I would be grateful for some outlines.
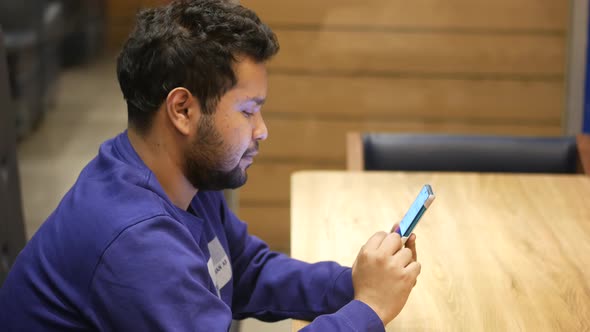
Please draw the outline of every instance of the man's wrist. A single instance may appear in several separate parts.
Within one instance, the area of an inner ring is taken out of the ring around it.
[[[361,315],[365,318],[365,322],[369,331],[385,331],[385,325],[382,318],[378,314],[371,306],[364,302],[356,299],[352,301],[347,306],[355,306],[355,314]]]
[[[386,318],[385,312],[372,302],[362,298],[355,297],[355,299],[354,300],[362,303],[372,310],[375,314],[381,320],[384,325],[387,325],[391,320]]]

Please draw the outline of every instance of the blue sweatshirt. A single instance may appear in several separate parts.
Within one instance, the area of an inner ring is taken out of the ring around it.
[[[125,132],[101,145],[98,156],[85,167],[75,184],[20,254],[0,291],[0,331],[227,331],[232,319],[254,317],[268,322],[288,318],[314,320],[304,331],[384,331],[383,324],[373,310],[363,303],[353,300],[351,270],[332,262],[308,264],[271,251],[263,241],[247,233],[247,226],[228,209],[221,193],[199,191],[192,201],[188,213],[172,204],[155,177],[132,148]]]

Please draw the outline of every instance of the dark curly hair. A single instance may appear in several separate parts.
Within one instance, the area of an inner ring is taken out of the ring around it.
[[[227,0],[177,0],[164,7],[145,9],[138,13],[136,26],[123,47],[117,62],[117,74],[121,90],[127,103],[129,125],[141,132],[145,132],[150,128],[154,114],[164,101],[171,90],[177,87],[185,87],[198,98],[202,111],[206,114],[213,114],[220,98],[237,83],[233,67],[240,56],[247,56],[260,63],[266,61],[275,55],[279,49],[277,37],[267,25],[263,23],[253,11]]]

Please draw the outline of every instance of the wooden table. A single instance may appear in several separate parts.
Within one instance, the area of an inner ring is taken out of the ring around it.
[[[351,266],[360,248],[373,233],[379,230],[389,230],[394,222],[399,221],[423,185],[427,183],[432,185],[437,198],[416,229],[419,260],[422,264],[422,272],[406,306],[398,317],[386,327],[390,331],[590,331],[590,178],[583,175],[513,175],[458,173],[431,173],[316,171],[295,173],[292,178],[291,248],[293,257],[311,262],[331,260]],[[294,322],[294,329],[302,328],[302,322]]]

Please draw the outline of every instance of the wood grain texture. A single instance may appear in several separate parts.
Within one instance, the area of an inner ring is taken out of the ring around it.
[[[128,20],[133,17],[138,9],[141,5],[141,0],[106,0],[106,13],[107,17],[110,22],[119,20],[123,19]]]
[[[366,119],[379,117],[402,118],[444,119],[450,121],[463,119],[517,121],[555,121],[560,119],[563,107],[563,82],[516,81],[415,78],[401,78],[366,76],[319,76],[276,74],[271,73],[269,80],[269,97],[265,109],[281,113],[305,113],[320,116],[331,116],[335,119],[344,116]]]
[[[106,0],[106,12],[107,16],[111,21],[124,22],[130,22],[137,12],[139,10],[143,8],[149,8],[164,5],[170,2],[169,0]]]
[[[549,0],[498,0],[494,1],[480,0],[415,0],[411,1],[395,0],[368,0],[364,1],[348,0],[310,0],[288,1],[264,0],[241,0],[243,5],[256,11],[261,18],[272,25],[311,25],[325,28],[343,26],[365,26],[393,28],[424,27],[443,29],[455,28],[462,29],[497,29],[512,30],[519,29],[558,30],[562,31],[566,29],[568,14],[568,2]]]
[[[365,168],[364,165],[364,149],[362,136],[360,132],[348,132],[346,135],[346,150],[347,170],[356,171],[361,171]]]
[[[248,179],[246,185],[240,188],[240,203],[242,206],[253,205],[288,205],[290,200],[290,181],[291,175],[295,172],[305,170],[327,170],[344,169],[344,163],[335,164],[309,163],[303,162],[299,163],[261,160],[257,158],[251,167],[247,169]]]
[[[241,220],[248,224],[250,234],[257,236],[266,242],[272,250],[288,253],[290,249],[290,209],[288,203],[283,206],[249,206],[239,205],[238,215]]]
[[[422,264],[422,272],[405,308],[386,329],[391,331],[585,331],[590,329],[590,255],[590,211],[587,200],[590,195],[590,178],[583,175],[522,175],[423,173],[345,172],[305,172],[294,174],[292,188],[291,252],[293,257],[309,261],[334,260],[347,265],[352,264],[360,247],[375,231],[388,229],[402,217],[424,183],[432,184],[437,198],[416,229],[419,260]]]
[[[555,35],[493,34],[467,34],[455,32],[419,32],[355,31],[310,30],[291,30],[279,28],[275,29],[281,46],[281,51],[270,63],[271,70],[284,70],[320,73],[332,72],[390,74],[424,75],[473,76],[494,76],[518,78],[552,78],[563,79],[565,65],[566,35]]]
[[[580,168],[581,172],[590,175],[590,134],[577,134],[577,140],[578,156],[580,163]]]
[[[456,122],[449,120],[437,122],[432,122],[428,119],[418,119],[414,121],[406,121],[402,119],[372,120],[342,120],[343,116],[325,119],[303,118],[296,118],[292,119],[275,115],[269,110],[265,116],[269,134],[268,140],[261,143],[258,161],[271,161],[275,160],[297,162],[319,162],[330,163],[344,166],[345,156],[345,136],[347,132],[356,131],[423,133],[493,134],[557,136],[561,134],[561,122],[557,120],[548,124],[539,124],[532,121],[527,123],[479,122]]]
[[[119,51],[126,40],[129,34],[135,26],[136,16],[141,9],[159,6],[170,2],[170,0],[107,0],[106,5],[106,15],[107,23],[106,30],[107,40],[106,45],[109,50],[114,51]]]

